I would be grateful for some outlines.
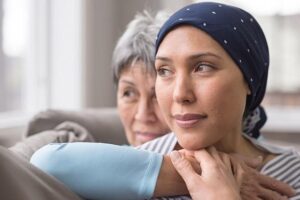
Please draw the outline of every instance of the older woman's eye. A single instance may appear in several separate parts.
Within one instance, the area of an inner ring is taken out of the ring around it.
[[[200,63],[198,64],[197,64],[195,68],[195,72],[208,72],[214,69],[213,68],[211,65],[204,63]]]
[[[139,93],[134,89],[122,89],[124,90],[120,90],[118,97],[118,99],[119,97],[121,101],[122,100],[121,102],[128,103],[132,103],[137,101],[139,97]]]
[[[134,96],[134,92],[131,90],[125,90],[122,95],[124,97],[133,97]]]

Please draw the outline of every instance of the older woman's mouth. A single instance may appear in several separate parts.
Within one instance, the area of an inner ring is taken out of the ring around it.
[[[152,140],[161,136],[165,134],[150,132],[146,132],[136,131],[135,134],[136,132],[136,136],[137,140],[144,142],[146,142]]]
[[[173,115],[173,119],[174,118],[177,125],[182,128],[191,128],[195,126],[199,123],[206,119],[207,117],[207,115],[203,114],[197,114],[187,113],[185,114],[177,114]]]

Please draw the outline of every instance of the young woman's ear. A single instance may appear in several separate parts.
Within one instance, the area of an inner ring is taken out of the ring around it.
[[[251,91],[249,86],[247,82],[245,80],[244,84],[245,82],[245,88],[247,91],[247,95],[251,95]]]
[[[248,86],[247,91],[247,95],[251,95],[251,91]]]

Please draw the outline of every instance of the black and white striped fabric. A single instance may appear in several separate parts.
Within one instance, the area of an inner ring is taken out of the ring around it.
[[[277,157],[270,161],[261,169],[261,173],[275,178],[279,180],[287,183],[295,189],[297,194],[293,197],[289,199],[294,200],[300,200],[300,154],[292,149],[285,149],[274,146],[264,142],[260,140],[253,139],[246,135],[243,135],[250,141],[259,148],[264,149],[270,152],[278,155]],[[170,133],[154,140],[146,143],[136,148],[138,149],[142,149],[162,154],[169,154],[175,147],[177,143],[177,139],[174,133]],[[175,197],[167,197],[155,198],[152,200],[191,200],[191,198],[187,196],[177,196]]]

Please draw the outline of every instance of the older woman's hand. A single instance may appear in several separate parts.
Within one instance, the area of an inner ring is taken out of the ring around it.
[[[294,192],[292,188],[286,184],[275,179],[264,175],[259,173],[260,172],[256,169],[262,165],[262,160],[258,158],[252,159],[234,154],[230,155],[224,153],[218,152],[219,156],[222,160],[226,160],[230,159],[232,172],[235,176],[235,179],[238,184],[240,188],[240,194],[243,200],[252,200],[261,199],[270,200],[279,199],[277,200],[285,199],[294,195]],[[194,155],[196,153],[189,152],[184,150],[180,150],[180,155],[185,158],[180,162],[188,161],[192,167],[191,169],[187,168],[185,172],[184,170],[181,175],[182,177],[187,176],[192,174],[187,171],[192,170],[196,173],[201,174],[201,169],[199,164],[197,160]],[[176,166],[180,168],[180,165],[178,161],[177,165],[173,164],[179,173],[178,169]],[[209,149],[209,153],[213,150]],[[183,165],[188,165],[188,162]],[[212,151],[215,152],[215,150]]]
[[[239,182],[241,183],[240,188],[241,196],[243,200],[263,199],[268,200],[276,200],[287,199],[295,194],[294,190],[287,184],[277,180],[274,178],[262,174],[256,169],[261,167],[262,163],[262,159],[251,159],[237,155],[233,154],[234,155],[230,155],[231,163],[232,161],[233,171],[238,166],[243,169],[240,170]]]
[[[220,154],[216,150],[214,147],[210,147],[207,151],[205,149],[194,152],[194,157],[199,163],[202,171],[201,175],[196,172],[189,161],[178,151],[174,151],[170,154],[173,165],[184,180],[186,184],[191,196],[193,200],[203,200],[201,199],[212,200],[220,199],[227,200],[240,200],[240,187],[235,179],[231,169],[231,162],[229,156],[221,158]]]

